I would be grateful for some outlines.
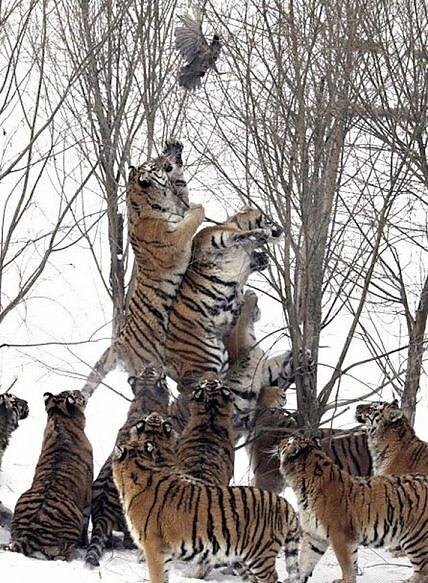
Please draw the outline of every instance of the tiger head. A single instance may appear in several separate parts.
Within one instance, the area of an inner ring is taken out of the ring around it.
[[[171,466],[175,460],[175,456],[173,448],[173,432],[171,423],[166,419],[157,413],[153,412],[130,427],[126,435],[123,436],[117,444],[114,451],[113,458],[118,464],[133,460],[139,468],[153,469],[165,466]]]
[[[46,412],[48,413],[48,417],[54,414],[59,414],[66,417],[75,417],[83,415],[87,402],[87,400],[83,393],[79,390],[74,390],[70,391],[63,391],[56,395],[49,392],[44,393],[44,399]]]
[[[283,233],[283,228],[270,217],[259,209],[254,207],[246,206],[233,216],[228,219],[228,221],[237,225],[240,230],[267,229],[271,229],[271,241],[273,242],[281,237]]]
[[[175,193],[175,177],[177,173],[177,165],[173,157],[163,154],[155,159],[146,162],[137,167],[131,167],[128,179],[127,195],[130,208],[137,216],[141,216],[144,211],[145,216],[150,215],[156,216],[167,213],[183,216],[187,208],[186,201],[181,200]]]
[[[134,399],[138,400],[144,404],[144,408],[150,411],[156,410],[159,411],[166,411],[168,407],[170,392],[165,373],[161,367],[150,366],[145,368],[139,376],[130,376],[128,380],[134,395]]]
[[[315,461],[313,458],[324,458],[328,456],[320,449],[319,440],[301,436],[294,436],[282,441],[278,448],[278,454],[280,458],[280,471],[286,479],[290,479],[294,475],[301,476],[308,468],[308,462]]]
[[[24,419],[28,417],[29,412],[28,401],[19,398],[14,395],[9,393],[0,394],[0,411],[2,410],[8,415],[15,413],[16,415],[16,421]]]
[[[207,373],[199,382],[197,387],[193,392],[190,401],[190,410],[192,415],[205,414],[211,412],[218,414],[225,414],[231,417],[233,409],[233,402],[231,390],[215,375]]]
[[[365,422],[368,434],[373,437],[381,437],[385,432],[398,429],[406,422],[406,420],[397,400],[395,400],[390,403],[386,402],[379,402],[372,407],[369,413],[365,415]]]
[[[363,424],[367,423],[382,403],[370,403],[366,404],[360,404],[356,407],[355,416],[356,421]]]

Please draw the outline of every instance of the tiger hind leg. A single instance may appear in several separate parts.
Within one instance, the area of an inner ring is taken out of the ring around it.
[[[301,579],[303,583],[306,583],[311,576],[315,567],[328,548],[329,544],[325,539],[316,538],[305,532],[302,537],[300,555],[300,569]]]
[[[170,557],[166,556],[164,547],[161,541],[154,538],[152,540],[144,542],[144,554],[149,573],[150,583],[168,583],[169,579],[169,565],[171,561]]]
[[[100,563],[99,562],[103,554],[111,535],[111,525],[108,525],[103,522],[98,522],[93,528],[90,542],[85,557],[85,564],[89,567],[98,567]]]

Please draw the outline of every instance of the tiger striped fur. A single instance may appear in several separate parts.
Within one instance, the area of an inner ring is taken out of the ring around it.
[[[74,558],[77,543],[84,544],[91,497],[91,486],[93,473],[92,448],[85,434],[85,416],[84,411],[86,400],[80,391],[64,391],[56,395],[44,393],[45,405],[48,418],[43,439],[42,448],[31,487],[20,496],[16,505],[12,522],[10,550],[41,559],[55,559],[70,560]]]
[[[287,351],[274,357],[268,358],[256,338],[254,325],[260,318],[260,313],[257,294],[251,290],[247,290],[244,295],[240,315],[225,343],[229,358],[229,368],[226,373],[225,379],[234,396],[234,425],[237,441],[242,437],[247,436],[253,425],[257,402],[261,388],[265,386],[277,385],[284,390],[290,386],[293,380],[290,376],[293,357],[292,351]]]
[[[299,581],[297,556],[299,537],[299,527],[297,517],[291,506],[281,497],[249,487],[226,487],[205,484],[173,470],[165,461],[173,452],[172,447],[167,445],[164,437],[137,432],[131,429],[128,442],[123,442],[116,448],[113,460],[113,476],[120,495],[131,534],[145,555],[151,583],[167,583],[169,563],[174,559],[190,561],[202,566],[220,562],[231,563],[243,561],[249,576],[255,581],[267,583],[277,583],[275,560],[282,546],[285,550],[289,581],[295,583]]]
[[[234,466],[234,432],[232,424],[233,403],[230,389],[219,379],[213,375],[207,374],[201,380],[198,387],[194,391],[189,402],[190,417],[179,439],[177,449],[177,468],[188,475],[213,484],[228,485],[233,476]]]
[[[382,402],[357,406],[356,415],[357,420],[367,425],[368,443],[373,460],[375,474],[382,475],[417,473],[428,475],[428,443],[417,437],[413,428],[407,420],[399,406],[398,401],[394,400],[392,403]]]
[[[377,476],[365,478],[355,478],[335,465],[328,455],[312,440],[302,437],[285,439],[279,447],[281,470],[296,494],[301,518],[303,534],[300,561],[302,580],[307,581],[321,557],[330,544],[333,548],[341,569],[343,583],[356,583],[358,545],[373,547],[381,547],[391,543],[400,544],[406,553],[414,569],[414,575],[406,581],[410,583],[428,583],[428,521],[427,517],[428,477],[419,475],[387,476]]]
[[[190,259],[192,237],[204,219],[204,208],[200,205],[187,205],[187,188],[183,188],[181,153],[182,147],[180,143],[169,142],[165,154],[154,160],[131,170],[127,187],[128,227],[130,240],[134,253],[137,269],[135,282],[124,326],[118,338],[102,356],[89,376],[82,390],[89,397],[107,373],[120,361],[131,375],[138,375],[145,366],[154,364],[162,367],[169,311]]]
[[[17,428],[20,420],[27,418],[29,412],[28,403],[23,399],[21,399],[10,393],[0,394],[0,468],[1,466],[4,453],[9,443],[11,435]]]
[[[92,529],[91,540],[85,556],[86,564],[93,567],[98,566],[106,545],[109,544],[113,531],[120,531],[124,533],[124,548],[132,548],[133,544],[129,534],[117,490],[113,481],[111,461],[112,463],[112,453],[105,462],[92,486],[92,500],[91,511]],[[126,435],[130,427],[143,417],[147,416],[152,411],[158,411],[166,415],[168,411],[169,399],[170,394],[165,375],[162,370],[154,367],[147,367],[139,377],[131,376],[128,380],[133,392],[134,397],[129,408],[126,421],[118,433],[117,441],[120,440],[122,435]]]
[[[172,305],[169,320],[165,354],[169,374],[173,379],[182,380],[189,376],[199,376],[205,372],[211,372],[221,375],[226,371],[228,364],[228,357],[223,338],[228,335],[238,316],[242,299],[242,290],[254,266],[251,255],[257,248],[277,239],[283,232],[269,221],[269,227],[241,230],[235,222],[204,228],[196,234],[193,241],[192,260],[186,272],[176,297]]]
[[[252,470],[254,475],[253,484],[257,487],[277,493],[281,493],[286,486],[285,480],[280,470],[279,457],[274,453],[283,439],[291,434],[296,434],[300,431],[294,417],[282,408],[281,401],[284,393],[277,387],[264,387],[260,393],[253,428],[248,438],[247,450]],[[318,429],[318,435],[323,451],[342,469],[355,476],[369,476],[372,471],[372,462],[368,446],[366,433],[358,428],[348,430],[326,429]]]

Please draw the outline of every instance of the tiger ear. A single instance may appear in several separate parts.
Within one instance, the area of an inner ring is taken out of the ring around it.
[[[313,437],[312,440],[315,446],[319,448],[321,447],[321,440],[319,436],[315,436],[317,437]]]
[[[399,408],[399,403],[398,399],[394,399],[391,404],[393,407],[398,408]]]
[[[114,459],[121,462],[125,459],[127,455],[127,451],[126,447],[117,445],[114,449],[113,455],[113,459]]]
[[[74,405],[76,403],[76,399],[71,395],[68,395],[66,399],[67,403],[70,405]]]
[[[136,376],[129,376],[127,380],[127,381],[131,388],[135,396],[135,390],[137,378]]]
[[[165,434],[165,435],[170,436],[172,432],[172,427],[170,422],[168,421],[164,421],[163,424],[163,430]]]
[[[403,418],[403,412],[402,410],[397,408],[392,410],[388,412],[387,417],[387,421],[390,423],[394,423]]]
[[[128,181],[132,180],[134,178],[136,171],[136,167],[131,165],[128,168],[128,173],[129,171],[128,177]]]
[[[49,392],[45,392],[43,395],[44,400],[45,404],[46,405],[50,399],[54,397],[54,395],[53,394]]]
[[[192,400],[198,401],[202,401],[203,399],[203,390],[201,389],[197,389],[193,391],[192,396]]]

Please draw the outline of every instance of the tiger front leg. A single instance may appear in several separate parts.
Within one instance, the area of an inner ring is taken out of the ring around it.
[[[189,209],[185,213],[184,217],[176,227],[174,231],[177,245],[181,245],[191,239],[199,226],[203,223],[205,216],[204,206],[200,205],[191,205]]]
[[[334,551],[342,572],[342,579],[334,580],[333,583],[356,583],[358,550],[358,545],[346,539],[343,532],[336,532],[331,537],[331,544]]]
[[[143,542],[143,549],[146,563],[149,571],[150,583],[168,583],[169,579],[169,565],[172,559],[166,554],[164,545],[160,538],[152,536]]]

